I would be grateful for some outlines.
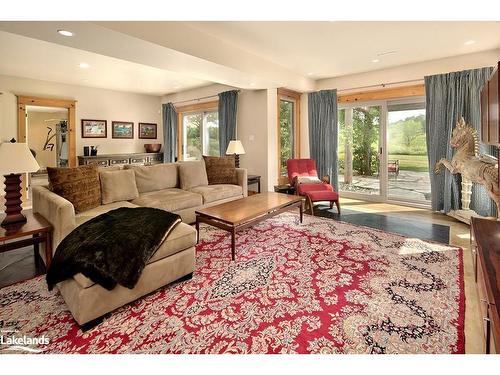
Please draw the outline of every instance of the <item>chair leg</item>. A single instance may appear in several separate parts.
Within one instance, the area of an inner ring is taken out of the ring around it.
[[[336,200],[335,202],[339,215],[341,212],[340,208],[340,204],[339,200]]]
[[[334,208],[333,207],[333,201],[328,202],[330,203],[330,209]]]
[[[307,200],[311,213],[312,217],[313,215],[314,217],[313,206],[314,208],[313,203],[310,197],[308,196],[307,195]]]

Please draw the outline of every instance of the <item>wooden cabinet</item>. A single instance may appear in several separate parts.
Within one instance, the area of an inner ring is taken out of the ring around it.
[[[500,221],[484,219],[474,217],[471,220],[471,247],[473,258],[473,263],[477,288],[479,299],[479,307],[483,326],[484,348],[484,352],[488,354],[500,352]]]
[[[499,96],[500,98],[499,72],[500,62],[499,62],[492,75],[481,91],[481,142],[487,144],[496,145],[500,144],[500,113]]]
[[[128,164],[143,165],[147,165],[158,164],[163,163],[163,153],[134,153],[130,154],[113,154],[93,156],[78,156],[78,164],[81,165],[97,164],[98,166],[103,167],[121,165]]]

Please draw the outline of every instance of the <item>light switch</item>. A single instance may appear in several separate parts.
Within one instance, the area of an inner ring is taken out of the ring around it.
[[[252,142],[254,141],[255,137],[253,134],[251,135],[249,135],[249,141]]]

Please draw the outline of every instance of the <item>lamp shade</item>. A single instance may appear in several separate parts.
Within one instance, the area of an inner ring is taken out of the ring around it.
[[[40,168],[37,162],[33,156],[26,143],[17,143],[5,142],[0,145],[0,175],[16,174],[20,173],[37,172]]]
[[[231,140],[229,144],[226,151],[226,154],[229,155],[235,154],[240,155],[245,154],[245,151],[241,142],[242,141],[236,140]]]

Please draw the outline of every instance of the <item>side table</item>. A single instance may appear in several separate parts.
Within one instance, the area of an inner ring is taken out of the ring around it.
[[[275,185],[274,187],[274,191],[279,193],[288,194],[292,195],[295,194],[295,187],[289,184],[284,184],[286,185]]]
[[[9,225],[4,227],[0,225],[0,253],[13,250],[32,245],[34,246],[35,263],[39,252],[39,243],[45,243],[45,259],[46,269],[50,265],[52,258],[52,225],[43,217],[37,213],[33,213],[30,209],[22,212],[27,217],[27,221],[23,223]],[[3,220],[3,215],[0,215],[0,221]]]
[[[261,176],[259,175],[248,175],[247,178],[247,185],[256,184],[258,185],[258,193],[261,193],[261,184],[260,179],[261,181]]]

